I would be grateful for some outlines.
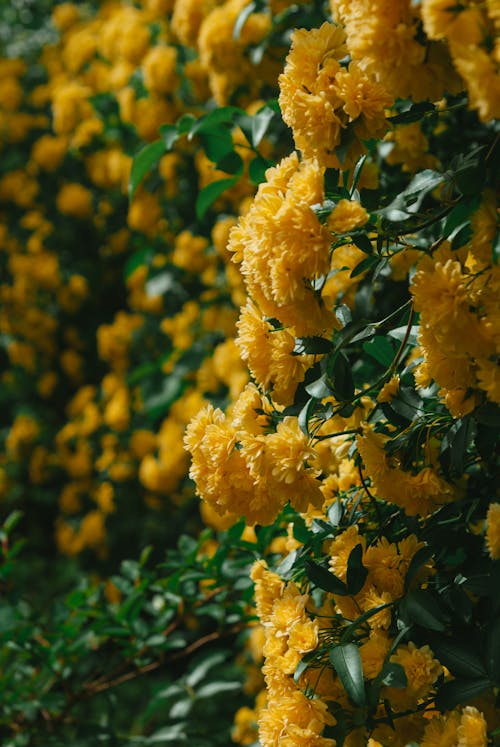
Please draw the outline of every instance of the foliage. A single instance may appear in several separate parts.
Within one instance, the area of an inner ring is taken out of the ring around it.
[[[0,170],[0,357],[0,491],[3,512],[0,613],[1,733],[5,745],[177,744],[311,747],[481,745],[498,743],[500,502],[497,495],[499,405],[498,259],[499,79],[495,39],[498,22],[491,4],[384,3],[340,2],[142,0],[135,3],[13,3],[0,11],[0,123],[3,137]]]

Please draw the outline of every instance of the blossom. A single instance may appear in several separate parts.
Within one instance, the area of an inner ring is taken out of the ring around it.
[[[368,221],[369,215],[363,206],[356,200],[341,199],[337,204],[328,218],[327,223],[328,229],[335,233],[347,233],[362,226]]]
[[[487,731],[487,725],[483,715],[478,709],[472,706],[466,706],[462,711],[462,713],[457,731],[458,740],[457,747],[486,747],[488,742]]]
[[[487,515],[486,536],[486,543],[489,554],[492,559],[500,559],[500,503],[491,503],[488,509]]]

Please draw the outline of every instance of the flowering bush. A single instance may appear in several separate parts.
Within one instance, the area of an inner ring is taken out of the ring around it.
[[[498,743],[500,502],[496,493],[500,412],[499,236],[496,194],[499,166],[498,12],[494,2],[339,2],[144,0],[91,5],[55,4],[44,47],[15,51],[0,61],[0,111],[5,155],[0,166],[1,341],[3,353],[0,491],[10,516],[3,530],[5,601],[2,628],[6,744],[170,743],[212,745],[234,743],[267,747],[483,746]],[[48,590],[30,590],[11,532],[25,531],[25,562],[42,573],[64,567]],[[49,597],[63,595],[49,616],[37,617]],[[226,639],[238,652],[231,658],[220,646]]]

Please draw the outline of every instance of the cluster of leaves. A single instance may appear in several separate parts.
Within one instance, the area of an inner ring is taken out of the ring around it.
[[[164,743],[207,745],[226,745],[229,739],[228,728],[237,705],[242,703],[243,669],[234,664],[231,647],[241,648],[251,610],[252,588],[248,568],[269,540],[269,532],[263,531],[254,544],[240,540],[244,525],[240,524],[222,534],[215,554],[206,554],[205,545],[213,541],[212,532],[206,529],[198,539],[183,534],[160,562],[152,563],[151,548],[146,548],[138,561],[122,561],[119,571],[103,584],[81,576],[70,592],[50,600],[51,589],[34,590],[20,571],[24,542],[15,538],[20,514],[11,514],[2,527],[0,631],[0,659],[2,668],[0,733],[5,746],[87,744],[90,738],[106,744],[146,745]],[[220,725],[217,733],[212,732],[215,717]]]

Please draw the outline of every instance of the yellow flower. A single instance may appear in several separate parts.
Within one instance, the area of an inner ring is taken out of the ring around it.
[[[56,202],[58,210],[64,214],[83,219],[89,217],[92,213],[92,194],[88,189],[77,183],[71,183],[63,186],[57,196]]]
[[[483,715],[474,707],[470,706],[466,706],[462,711],[460,722],[457,731],[458,740],[457,747],[486,747],[488,742],[487,731],[487,725]]]
[[[334,539],[331,543],[328,550],[330,556],[329,565],[333,573],[342,580],[345,581],[347,572],[347,562],[350,554],[354,547],[361,543],[363,550],[366,544],[365,538],[359,535],[359,531],[357,525],[352,525],[345,530]]]
[[[377,397],[377,401],[381,403],[390,402],[397,394],[399,390],[399,376],[395,374],[389,381],[384,384]]]
[[[425,728],[423,739],[420,743],[420,747],[457,747],[457,731],[460,721],[460,715],[455,711],[453,711],[446,716],[436,716],[431,719]]]
[[[399,664],[403,666],[408,681],[408,685],[404,692],[404,695],[417,700],[427,695],[430,691],[434,683],[442,672],[441,664],[435,658],[429,646],[425,645],[419,648],[412,642],[406,645],[398,647],[396,653],[391,657],[391,661]]]
[[[487,516],[486,539],[486,544],[490,557],[495,560],[500,558],[500,503],[491,503],[488,509]]]
[[[363,206],[356,200],[341,199],[337,204],[328,218],[327,222],[327,226],[329,230],[335,233],[347,233],[362,226],[368,221],[369,215]]]
[[[158,46],[150,49],[147,53],[142,62],[142,66],[144,77],[144,84],[149,90],[163,94],[173,92],[178,84],[178,78],[176,72],[177,52],[175,47],[171,46]]]
[[[359,649],[363,667],[364,676],[368,679],[374,679],[380,672],[384,663],[387,654],[390,648],[390,641],[388,635],[385,631],[377,630],[371,630],[368,640],[363,643]],[[373,619],[374,618],[370,618],[370,625]]]

